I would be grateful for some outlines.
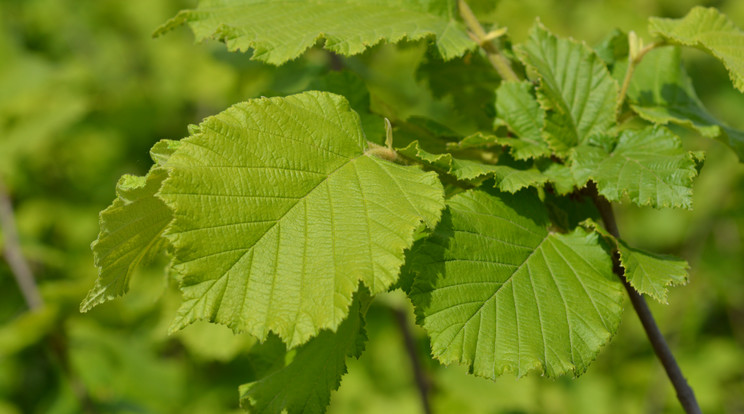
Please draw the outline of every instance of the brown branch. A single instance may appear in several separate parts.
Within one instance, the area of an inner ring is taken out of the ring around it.
[[[3,182],[2,178],[0,178],[0,227],[2,228],[4,239],[4,256],[12,272],[29,308],[33,310],[37,309],[43,306],[43,302],[29,265],[22,254],[18,234],[15,225],[15,219],[12,204],[7,190]]]
[[[417,352],[414,339],[410,327],[407,314],[404,309],[394,307],[392,310],[396,318],[398,325],[403,337],[405,348],[412,366],[414,377],[421,400],[424,414],[431,414],[431,409],[429,399],[429,393],[431,388],[430,383],[419,360],[418,352]]]
[[[699,414],[701,411],[692,389],[687,382],[669,347],[660,331],[648,306],[641,294],[632,287],[624,276],[624,272],[619,262],[619,256],[616,251],[613,257],[614,271],[621,280],[630,298],[632,304],[642,324],[653,349],[664,368],[676,392],[677,397],[687,414]],[[619,240],[620,235],[610,201],[597,194],[595,187],[593,200],[599,211],[607,231]]]

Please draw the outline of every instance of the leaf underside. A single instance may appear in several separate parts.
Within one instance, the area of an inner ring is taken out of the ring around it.
[[[252,58],[276,65],[282,64],[298,57],[306,50],[322,39],[327,50],[346,56],[358,54],[370,47],[383,41],[393,43],[405,40],[434,39],[438,51],[444,59],[452,59],[475,47],[475,43],[469,38],[463,25],[455,20],[449,12],[448,1],[436,0],[428,2],[411,0],[398,2],[381,0],[318,0],[313,2],[253,0],[201,0],[197,9],[182,11],[155,32],[156,37],[183,24],[189,24],[198,41],[206,39],[216,39],[224,41],[230,51],[241,51],[254,50]]]
[[[734,86],[744,93],[744,32],[733,23],[730,19],[715,8],[706,8],[698,6],[693,8],[685,17],[680,19],[658,18],[653,17],[649,19],[649,30],[652,35],[660,36],[671,42],[687,46],[697,47],[707,52],[722,62],[727,69]]]
[[[283,98],[263,98],[240,103],[200,124],[169,159],[169,179],[165,181],[159,195],[174,212],[174,220],[165,233],[174,248],[174,270],[181,275],[184,301],[172,328],[177,329],[202,319],[224,324],[236,331],[246,331],[263,340],[270,330],[278,334],[290,348],[304,343],[323,329],[335,329],[344,319],[360,281],[374,294],[382,292],[396,282],[405,250],[412,244],[414,231],[422,221],[428,228],[437,224],[443,204],[443,189],[435,173],[425,173],[417,167],[401,166],[369,155],[358,117],[344,98],[328,93],[308,92]]]
[[[679,47],[664,47],[649,52],[636,68],[628,89],[627,98],[631,108],[643,118],[651,122],[665,124],[670,122],[692,128],[704,136],[717,139],[732,147],[740,159],[744,161],[744,132],[733,129],[714,118],[704,107],[695,92],[692,82],[682,65]]]
[[[358,358],[362,353],[366,339],[363,317],[360,312],[360,299],[355,299],[348,316],[339,326],[336,332],[324,330],[319,335],[297,349],[294,357],[289,364],[257,381],[241,385],[240,390],[241,406],[251,412],[262,413],[280,413],[285,411],[289,413],[324,413],[330,401],[330,393],[339,387],[342,377],[346,372],[346,358],[351,357]]]
[[[493,378],[508,371],[521,376],[533,371],[553,377],[563,374],[580,375],[617,330],[622,311],[623,287],[613,272],[610,257],[600,245],[597,235],[578,228],[571,234],[559,234],[548,231],[549,220],[542,204],[536,196],[524,191],[513,195],[471,190],[452,197],[439,225],[431,236],[412,250],[412,267],[417,273],[411,295],[419,318],[431,338],[433,355],[443,362],[466,364],[475,375]]]

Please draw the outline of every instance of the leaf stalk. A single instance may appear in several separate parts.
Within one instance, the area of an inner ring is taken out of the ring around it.
[[[513,70],[508,59],[502,55],[495,43],[493,43],[493,39],[499,36],[501,33],[487,34],[483,27],[479,22],[469,6],[464,0],[458,0],[460,13],[468,28],[472,37],[486,53],[488,59],[499,74],[503,80],[516,81],[520,79]]]
[[[628,65],[618,98],[618,108],[621,108],[625,100],[630,83],[635,69],[646,54],[663,43],[656,42],[643,46],[641,39],[637,37],[635,33],[631,31],[629,34],[629,50]]]

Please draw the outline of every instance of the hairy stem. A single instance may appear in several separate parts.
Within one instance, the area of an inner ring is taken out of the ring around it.
[[[459,7],[460,13],[474,39],[485,52],[489,60],[503,80],[519,80],[518,76],[514,72],[508,59],[502,55],[498,48],[488,36],[483,27],[479,22],[467,3],[463,0],[459,0]]]
[[[428,379],[419,360],[413,336],[410,327],[407,313],[402,309],[397,307],[392,309],[403,337],[405,348],[412,366],[414,377],[421,400],[424,414],[431,414],[431,409],[429,399],[430,384]]]
[[[642,324],[654,351],[661,362],[676,392],[677,397],[685,411],[690,414],[699,414],[701,411],[692,389],[687,382],[669,347],[659,329],[644,298],[629,284],[620,265],[617,251],[613,257],[615,272],[623,283],[633,306]],[[620,238],[619,232],[612,207],[609,201],[597,194],[595,189],[594,196],[594,202],[600,213],[606,229],[610,233],[616,238]]]
[[[0,179],[0,226],[2,229],[4,237],[4,256],[14,276],[24,298],[29,308],[33,310],[37,309],[43,306],[43,302],[29,265],[22,254],[18,234],[15,225],[15,219],[12,204],[7,190],[1,177]]]
[[[640,50],[633,56],[629,56],[628,61],[628,66],[618,98],[618,107],[621,108],[624,101],[633,75],[636,68],[643,58],[648,52],[661,45],[661,43],[651,43]]]

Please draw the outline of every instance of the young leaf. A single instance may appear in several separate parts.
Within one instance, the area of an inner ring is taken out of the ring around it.
[[[550,33],[538,21],[532,29],[528,41],[517,50],[522,60],[526,64],[531,77],[539,79],[538,100],[546,112],[543,131],[543,137],[554,151],[559,155],[566,155],[569,149],[582,143],[594,136],[605,135],[614,123],[617,106],[618,85],[610,75],[603,61],[586,45],[567,39],[559,39]]]
[[[588,219],[581,224],[585,227],[597,232],[615,246],[620,254],[620,264],[625,270],[624,274],[631,286],[641,293],[649,295],[660,302],[666,304],[668,291],[667,287],[687,284],[688,278],[687,270],[689,266],[685,260],[669,255],[658,254],[631,247],[625,242],[613,236],[592,220]]]
[[[564,374],[580,375],[617,330],[622,312],[623,286],[613,273],[610,257],[599,244],[597,235],[578,228],[571,234],[560,234],[547,230],[550,224],[544,206],[536,196],[527,192],[511,195],[472,190],[451,198],[440,223],[432,235],[411,259],[418,271],[411,294],[418,316],[431,337],[433,354],[444,363],[458,362],[466,365],[477,375],[492,378],[509,371],[521,376],[533,371],[553,377]]]
[[[336,332],[324,330],[319,335],[297,349],[293,359],[288,365],[254,382],[241,385],[240,390],[241,406],[251,412],[266,413],[324,413],[329,403],[331,392],[339,387],[342,375],[346,373],[346,357],[358,358],[362,353],[366,339],[363,317],[360,310],[360,299],[355,299],[347,317],[339,326]]]
[[[544,110],[540,107],[531,92],[534,86],[529,82],[503,82],[497,90],[496,103],[497,116],[505,121],[511,131],[517,135],[520,139],[498,138],[499,143],[510,146],[512,155],[515,159],[520,160],[549,156],[550,151],[541,134],[545,114]]]
[[[744,32],[739,28],[726,16],[714,8],[698,7],[693,8],[684,18],[680,19],[659,18],[653,17],[649,19],[649,30],[652,35],[660,36],[671,42],[683,45],[696,47],[712,55],[721,61],[729,72],[730,77],[735,87],[744,93]]]
[[[246,331],[263,340],[270,330],[278,334],[290,348],[300,345],[324,329],[335,329],[346,316],[353,296],[361,280],[373,294],[383,291],[396,282],[405,250],[412,244],[414,231],[421,222],[432,228],[438,221],[443,204],[443,189],[435,173],[425,173],[416,167],[393,164],[367,153],[368,148],[359,118],[344,98],[330,93],[308,92],[283,98],[263,98],[237,104],[202,123],[168,160],[169,177],[158,195],[174,210],[174,220],[165,233],[174,247],[174,270],[182,274],[183,303],[172,329],[176,330],[200,319],[222,323],[237,331]]]
[[[655,126],[639,130],[625,130],[620,134],[617,145],[611,152],[589,145],[584,145],[574,148],[571,155],[571,169],[578,184],[583,186],[589,178],[596,182],[599,194],[611,201],[621,201],[624,195],[629,196],[630,200],[640,206],[691,208],[692,182],[697,173],[696,162],[692,154],[682,149],[679,137],[664,127]]]
[[[162,235],[165,228],[173,217],[168,207],[155,195],[167,177],[167,172],[162,166],[166,162],[170,152],[167,141],[157,143],[151,157],[158,163],[143,177],[124,175],[117,184],[117,199],[100,214],[100,231],[98,237],[92,244],[95,265],[98,269],[98,277],[94,285],[80,305],[81,312],[86,312],[95,306],[123,295],[128,291],[130,277],[139,263],[146,262],[168,245]]]
[[[209,38],[224,41],[230,51],[243,51],[254,49],[253,58],[273,64],[280,65],[299,56],[306,50],[322,39],[327,50],[346,56],[359,54],[369,47],[384,41],[394,43],[405,39],[412,40],[431,38],[435,40],[437,49],[444,59],[451,59],[463,55],[466,51],[475,47],[475,43],[469,38],[463,25],[453,18],[449,5],[446,0],[419,1],[411,0],[396,2],[381,0],[320,0],[311,2],[283,0],[201,0],[197,9],[182,11],[155,31],[156,37],[187,22],[199,41]]]
[[[693,128],[706,137],[717,138],[735,150],[740,159],[744,160],[744,133],[729,127],[716,119],[706,110],[696,94],[691,80],[682,66],[679,47],[664,47],[649,52],[635,69],[627,94],[627,98],[633,110],[643,118],[652,122],[664,124],[670,122]]]
[[[469,181],[489,176],[495,179],[495,187],[507,192],[512,193],[528,187],[540,187],[547,181],[547,177],[543,176],[540,171],[535,168],[529,168],[521,169],[506,165],[487,164],[476,160],[454,158],[450,153],[438,154],[433,154],[421,148],[418,142],[414,141],[405,148],[398,149],[399,153],[409,158],[417,160],[427,165],[453,176],[459,180]]]

